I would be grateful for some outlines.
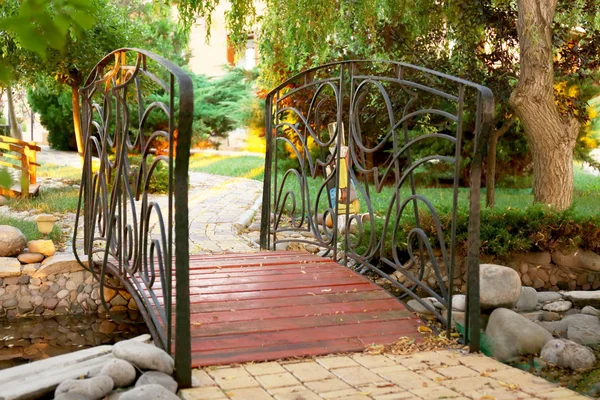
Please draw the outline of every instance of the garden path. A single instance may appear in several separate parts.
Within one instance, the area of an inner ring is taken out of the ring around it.
[[[216,175],[197,172],[190,172],[189,200],[190,232],[190,254],[206,254],[226,252],[253,252],[258,250],[255,244],[237,234],[237,224],[244,216],[256,211],[258,205],[257,200],[261,197],[262,189],[262,183],[254,180]],[[46,146],[42,146],[42,150],[39,154],[38,161],[79,168],[80,164],[79,158],[76,152],[57,151],[50,149]],[[158,202],[166,211],[167,200],[165,196],[157,196],[152,199]]]

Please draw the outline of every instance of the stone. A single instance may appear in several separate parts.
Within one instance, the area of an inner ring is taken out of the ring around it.
[[[554,263],[563,267],[584,269],[590,271],[600,272],[600,255],[597,254],[591,251],[579,249],[567,251],[562,252],[558,251],[552,253],[552,259]]]
[[[554,321],[558,321],[562,319],[562,316],[555,312],[545,311],[542,313],[541,320],[542,321],[549,321],[547,322]]]
[[[462,294],[457,294],[452,297],[452,306],[453,310],[461,311],[465,311],[466,309],[466,296]]]
[[[70,292],[66,289],[62,289],[64,290],[60,290],[56,295],[56,296],[59,300],[62,299],[66,298],[69,294]]]
[[[542,308],[546,311],[557,312],[555,313],[565,312],[572,308],[572,303],[569,301],[555,301],[557,302],[553,302],[545,304]]]
[[[75,291],[77,287],[77,285],[74,281],[70,280],[68,280],[65,284],[65,288],[70,291]]]
[[[18,304],[18,310],[20,314],[24,314],[33,310],[34,307],[33,306],[30,302],[23,301],[21,300]]]
[[[598,317],[600,317],[600,310],[597,309],[591,306],[585,306],[581,311],[582,314],[590,315]]]
[[[551,255],[549,252],[527,252],[529,253],[524,253],[522,256],[522,260],[528,263],[538,265],[546,264],[550,264],[552,262]]]
[[[536,310],[535,309],[538,302],[538,294],[536,290],[530,287],[521,287],[521,292],[519,297],[514,307],[516,311],[521,312]]]
[[[128,304],[128,301],[124,299],[121,295],[116,295],[110,302],[110,304],[114,306],[124,306]]]
[[[0,278],[3,278],[19,276],[21,275],[21,265],[19,261],[15,258],[9,257],[0,257]]]
[[[421,299],[421,301],[425,302],[429,308],[423,305],[418,301],[414,299],[408,300],[407,305],[413,312],[421,314],[425,314],[429,315],[434,313],[433,312],[434,306],[429,299],[425,298]]]
[[[24,274],[33,275],[41,265],[40,263],[30,263],[32,264],[27,264],[23,265],[22,269],[22,273]]]
[[[25,285],[29,284],[30,280],[30,276],[28,275],[21,275],[18,280],[18,283],[21,285]]]
[[[564,298],[572,302],[575,306],[580,307],[584,307],[588,305],[595,307],[600,307],[600,291],[570,291],[563,294]]]
[[[136,370],[131,364],[126,361],[119,359],[112,359],[103,366],[100,372],[100,376],[101,375],[109,376],[113,381],[116,388],[127,387],[131,385],[135,380],[136,376]]]
[[[492,345],[492,355],[500,361],[508,361],[522,355],[537,354],[548,341],[552,339],[552,335],[544,328],[513,311],[505,308],[499,308],[492,311],[486,330],[486,334],[490,340]]]
[[[541,359],[546,362],[563,368],[569,368],[575,370],[579,370],[592,368],[595,362],[595,357],[591,349],[566,339],[553,339],[546,343],[541,352]]]
[[[85,270],[77,261],[74,255],[70,253],[61,253],[47,258],[43,261],[42,266],[36,271],[32,277],[37,278],[42,278],[51,275],[73,272]],[[87,261],[81,261],[87,265]]]
[[[160,371],[172,376],[174,363],[172,357],[163,350],[158,348],[153,345],[139,342],[134,340],[127,340],[116,343],[113,347],[113,355],[117,358],[123,359],[142,369]]]
[[[18,303],[18,300],[14,298],[6,300],[2,303],[2,307],[6,309],[9,309],[17,307]]]
[[[514,269],[500,265],[490,264],[482,264],[480,267],[480,302],[482,310],[488,310],[502,307],[511,308],[515,305],[521,293],[521,281],[519,275]]]
[[[567,338],[578,344],[587,345],[591,345],[600,343],[600,321],[598,317],[580,314],[571,316],[565,318],[568,324],[567,333]]]
[[[98,332],[109,335],[113,332],[114,332],[117,327],[117,324],[112,321],[108,320],[103,320],[100,324],[98,330]]]
[[[0,257],[12,257],[16,256],[21,253],[26,246],[27,242],[25,235],[18,229],[12,226],[6,225],[0,225]]]
[[[102,398],[112,391],[114,384],[111,378],[107,376],[98,376],[92,378],[77,380],[69,379],[62,382],[55,390],[55,396],[65,393],[74,394],[79,394],[85,396],[91,400],[98,400]]]
[[[89,400],[89,398],[83,395],[76,393],[63,393],[54,397],[54,400]]]
[[[34,253],[39,253],[47,257],[53,256],[56,252],[56,248],[52,240],[46,240],[40,239],[42,240],[35,240],[29,241],[27,245],[29,252]]]
[[[169,375],[156,371],[148,371],[141,375],[137,381],[135,385],[137,387],[145,385],[154,384],[158,384],[164,387],[170,391],[176,393],[178,386],[177,382]]]
[[[103,290],[103,293],[104,301],[108,303],[109,302],[116,296],[118,292],[116,290],[106,286],[104,286],[102,290]]]
[[[124,393],[120,396],[119,400],[180,400],[180,398],[176,395],[164,387],[158,384],[150,384],[137,387]]]
[[[563,298],[561,294],[556,292],[538,292],[537,294],[538,302],[543,304],[545,303],[557,301],[561,300]]]
[[[44,255],[40,253],[29,252],[27,253],[23,253],[18,255],[17,258],[22,264],[26,264],[39,263],[44,260]]]
[[[59,301],[58,299],[54,297],[50,297],[45,299],[42,304],[43,305],[45,309],[52,310],[54,310],[57,306]]]

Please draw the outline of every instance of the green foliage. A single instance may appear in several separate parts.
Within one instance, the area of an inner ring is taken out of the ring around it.
[[[59,150],[75,150],[76,148],[72,115],[72,108],[71,93],[58,89],[58,94],[44,86],[39,86],[28,91],[28,101],[33,110],[40,115],[40,123],[49,131],[48,140],[51,148]]]
[[[6,189],[10,188],[13,184],[13,179],[11,175],[6,167],[0,167],[0,187]]]
[[[252,113],[252,105],[255,100],[252,89],[252,77],[247,76],[245,72],[239,69],[231,69],[224,76],[216,78],[210,78],[206,76],[193,74],[192,78],[194,86],[194,108],[193,141],[197,143],[208,140],[211,136],[226,137],[228,132],[244,125]],[[149,116],[147,124],[154,129],[166,129],[168,122],[162,113],[156,112]],[[150,96],[150,101],[159,101],[168,103],[168,96],[163,93]]]

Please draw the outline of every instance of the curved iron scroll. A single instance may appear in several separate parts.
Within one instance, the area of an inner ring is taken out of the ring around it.
[[[467,291],[466,338],[470,338],[471,350],[479,350],[479,273],[480,175],[487,139],[493,120],[494,102],[492,92],[486,87],[431,70],[403,63],[387,61],[346,61],[320,66],[301,73],[283,83],[268,94],[265,108],[267,146],[261,232],[261,248],[272,249],[279,242],[297,241],[318,246],[338,261],[386,281],[389,288],[401,298],[414,298],[451,328],[453,283],[459,270],[455,268],[457,247],[456,230],[460,205],[468,200],[468,245],[466,261]],[[419,180],[431,180],[436,173],[436,185],[449,187],[445,192],[436,192],[419,184]],[[424,299],[426,295],[445,306],[446,314]],[[447,200],[431,198],[446,192]],[[468,193],[460,186],[469,186]]]
[[[82,265],[90,270],[101,284],[100,293],[105,308],[111,308],[104,297],[104,288],[116,289],[115,284],[107,280],[107,275],[114,276],[133,297],[151,332],[155,343],[174,356],[176,375],[180,387],[189,387],[191,383],[191,355],[190,332],[188,216],[188,169],[193,112],[193,88],[191,79],[184,71],[164,58],[144,50],[123,48],[108,54],[93,69],[80,92],[82,104],[82,134],[85,150],[76,227],[83,217],[83,234],[76,228],[73,243],[76,256]],[[151,194],[157,181],[166,182],[166,194]],[[83,249],[77,247],[82,238]]]

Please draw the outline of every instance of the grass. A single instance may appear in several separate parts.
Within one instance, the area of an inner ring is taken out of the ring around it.
[[[33,240],[42,239],[43,235],[38,231],[36,222],[15,218],[8,216],[4,215],[0,215],[0,225],[7,225],[12,226],[20,230],[24,234],[28,241]],[[56,225],[48,237],[57,243],[62,241],[60,229]]]
[[[262,181],[264,177],[264,158],[253,156],[245,156],[245,155],[230,157],[214,155],[199,154],[195,154],[190,159],[189,167],[191,171],[234,177],[238,177]]]
[[[15,211],[34,211],[37,213],[50,213],[48,214],[59,213],[76,212],[78,203],[79,190],[71,187],[41,190],[38,196],[25,199],[19,199],[13,198],[8,200],[8,206]]]
[[[75,183],[81,182],[82,168],[75,168],[70,166],[58,165],[57,164],[40,162],[41,166],[37,168],[37,177],[49,177],[58,178]]]

